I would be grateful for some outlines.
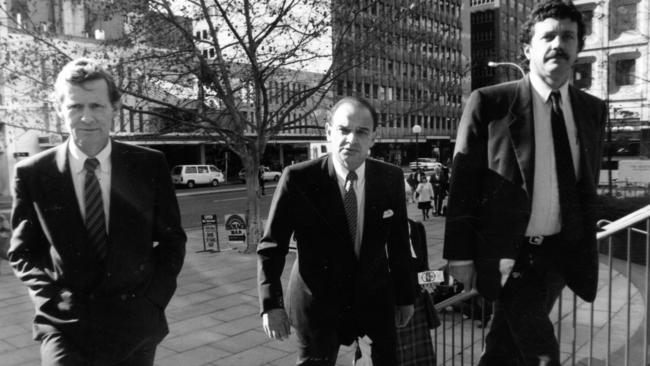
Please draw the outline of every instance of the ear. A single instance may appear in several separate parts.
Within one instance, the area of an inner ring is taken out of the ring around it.
[[[63,111],[62,109],[63,107],[60,100],[53,104],[55,104],[55,109],[56,113],[59,118],[63,119]]]
[[[530,44],[526,44],[522,47],[525,56],[527,60],[530,60],[530,51],[531,47]]]
[[[325,124],[325,128],[326,136],[328,142],[331,142],[332,126],[329,122]]]
[[[112,103],[112,107],[115,114],[119,113],[121,106],[121,100],[115,101],[117,102]]]
[[[369,147],[370,147],[374,146],[376,135],[377,137],[377,131],[375,130],[370,133],[370,143]]]

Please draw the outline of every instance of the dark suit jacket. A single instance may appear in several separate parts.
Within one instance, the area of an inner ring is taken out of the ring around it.
[[[85,226],[75,194],[68,160],[67,143],[41,153],[19,163],[16,167],[12,224],[14,230],[9,252],[9,260],[17,277],[27,285],[35,306],[34,335],[37,340],[52,332],[61,332],[70,337],[81,346],[99,346],[106,357],[123,357],[142,342],[162,339],[168,331],[164,310],[176,288],[176,278],[183,264],[186,236],[181,226],[178,206],[165,159],[160,152],[112,141],[111,162],[112,166],[109,221],[108,253],[104,262],[99,264],[85,240]]]
[[[443,256],[448,260],[474,259],[478,274],[477,288],[488,300],[498,297],[500,287],[499,258],[516,258],[530,217],[534,166],[534,151],[532,89],[528,75],[521,80],[480,89],[472,93],[460,122],[453,165]],[[607,109],[602,101],[571,86],[569,92],[580,145],[581,178],[578,184],[582,212],[576,213],[584,216],[581,239],[558,247],[555,254],[568,285],[577,295],[588,301],[594,300],[596,292],[598,266],[594,209],[596,202],[596,184],[600,168],[602,143]]]
[[[359,330],[367,331],[369,336],[383,332],[394,331],[394,305],[413,304],[414,297],[412,280],[409,268],[410,259],[403,173],[394,166],[371,159],[366,159],[365,182],[365,208],[362,244],[359,260],[355,255],[348,229],[341,195],[332,161],[333,156],[328,156],[295,165],[285,169],[274,196],[264,234],[258,248],[258,284],[261,312],[284,306],[280,276],[283,270],[292,232],[297,242],[297,257],[291,272],[287,298],[287,309],[293,326],[304,334],[325,327],[336,327],[342,344],[350,344]]]

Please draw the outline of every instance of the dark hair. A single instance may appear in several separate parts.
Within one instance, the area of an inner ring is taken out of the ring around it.
[[[378,114],[374,107],[366,100],[360,97],[352,96],[348,96],[341,99],[332,107],[330,115],[330,122],[335,113],[340,106],[344,104],[351,104],[356,106],[360,106],[366,108],[370,113],[372,117],[373,125],[373,131],[377,130],[378,122]]]
[[[94,60],[86,58],[80,58],[71,61],[64,66],[58,75],[55,84],[55,96],[59,102],[62,96],[61,93],[64,84],[80,85],[86,82],[96,80],[105,80],[108,87],[108,96],[111,103],[114,104],[120,100],[121,95],[111,74],[98,62]]]
[[[582,15],[575,6],[572,1],[558,0],[547,0],[536,5],[529,16],[527,20],[522,26],[520,33],[520,43],[522,47],[530,44],[534,31],[535,24],[549,18],[558,19],[568,19],[577,23],[578,53],[584,48],[585,26]],[[523,62],[526,58],[522,51],[520,58]]]

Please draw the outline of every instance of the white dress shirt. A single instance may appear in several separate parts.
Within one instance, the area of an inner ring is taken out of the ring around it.
[[[551,119],[552,104],[550,100],[551,88],[533,73],[529,73],[532,86],[535,149],[534,154],[534,175],[531,216],[526,231],[526,236],[547,235],[558,234],[561,230],[561,221],[559,197]],[[576,176],[579,180],[579,166],[580,160],[578,136],[571,105],[567,82],[558,89],[561,95],[561,106],[566,126]]]
[[[70,140],[68,143],[68,159],[75,192],[83,220],[85,220],[85,199],[84,190],[86,170],[84,164],[88,156],[84,153]],[[99,165],[95,172],[99,182],[100,188],[102,192],[102,196],[106,225],[107,234],[109,227],[110,198],[111,180],[111,164],[110,157],[112,149],[110,139],[107,145],[94,157],[99,161]]]
[[[360,249],[360,245],[362,241],[364,217],[365,187],[365,161],[361,166],[356,169],[357,179],[353,186],[357,201],[357,230],[355,244],[355,251]],[[329,157],[332,159],[334,168],[337,176],[337,182],[341,193],[341,197],[344,198],[345,194],[345,183],[349,170],[342,166],[342,165],[333,154]]]

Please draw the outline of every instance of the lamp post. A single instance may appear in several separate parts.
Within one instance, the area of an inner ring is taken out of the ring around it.
[[[415,148],[416,162],[416,172],[420,171],[419,170],[419,141],[418,139],[420,134],[422,130],[421,126],[416,124],[412,127],[412,131],[415,135],[415,140],[416,144]]]
[[[525,75],[525,72],[521,66],[515,63],[511,62],[499,62],[489,61],[488,64],[489,67],[495,68],[499,66],[511,66],[517,68],[521,73],[522,77],[526,76]]]

